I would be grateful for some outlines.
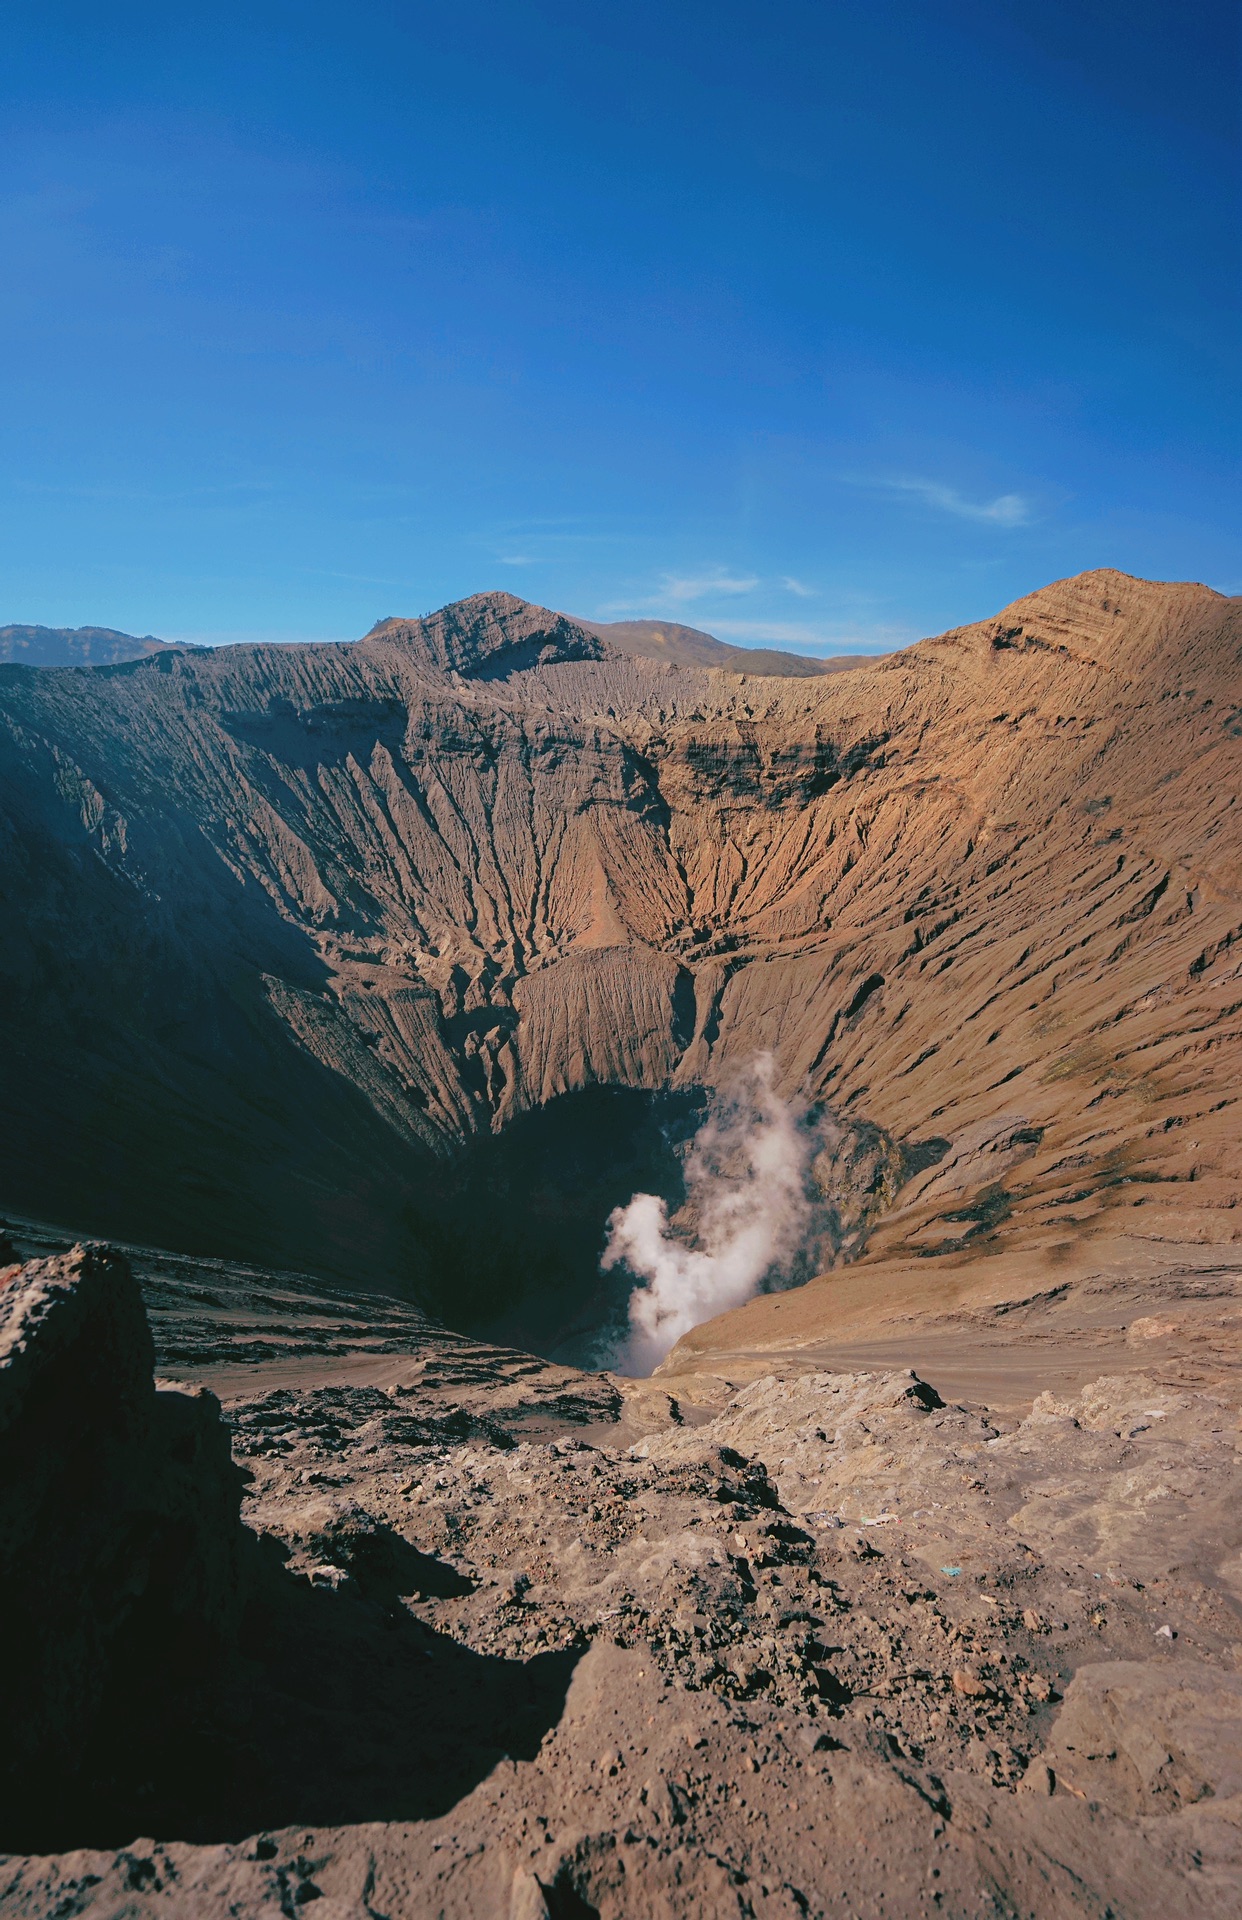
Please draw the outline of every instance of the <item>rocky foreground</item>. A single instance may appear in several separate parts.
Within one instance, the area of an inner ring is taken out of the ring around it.
[[[95,1619],[90,1685],[79,1675],[42,1727],[10,1718],[5,1763],[45,1784],[37,1799],[5,1791],[0,1914],[291,1914],[318,1900],[324,1916],[1235,1915],[1242,1903],[1242,1519],[1236,1497],[1240,1417],[1235,1394],[1183,1390],[1139,1371],[1100,1379],[1066,1399],[1043,1393],[1024,1419],[946,1403],[910,1371],[835,1373],[775,1369],[736,1391],[720,1376],[637,1384],[583,1375],[395,1321],[373,1347],[349,1350],[339,1325],[312,1357],[288,1322],[282,1367],[274,1318],[251,1317],[247,1359],[217,1340],[213,1368],[224,1411],[203,1390],[137,1388],[104,1336],[128,1328],[126,1352],[146,1335],[129,1266],[118,1256],[82,1250],[11,1265],[0,1274],[0,1434],[7,1461],[61,1462],[121,1501],[108,1527],[68,1539],[64,1515],[34,1502],[30,1472],[5,1473],[0,1522],[5,1598],[35,1564],[54,1597],[67,1583],[83,1617]],[[71,1628],[64,1592],[10,1640],[16,1671]]]

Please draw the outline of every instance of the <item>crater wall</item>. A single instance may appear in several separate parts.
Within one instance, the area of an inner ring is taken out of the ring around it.
[[[424,621],[389,621],[355,645],[233,648],[54,674],[0,667],[0,1091],[24,1122],[6,1157],[3,1196],[12,1206],[111,1232],[417,1289],[432,1254],[426,1204],[461,1143],[575,1089],[708,1087],[763,1049],[776,1055],[782,1084],[894,1143],[949,1142],[948,1159],[890,1184],[870,1248],[928,1261],[1010,1246],[1064,1248],[1107,1229],[1206,1241],[1232,1238],[1239,1169],[1235,1122],[1242,900],[1236,808],[1242,743],[1242,601],[1100,571],[1041,590],[995,617],[848,673],[794,681],[630,658],[562,616],[487,594]]]

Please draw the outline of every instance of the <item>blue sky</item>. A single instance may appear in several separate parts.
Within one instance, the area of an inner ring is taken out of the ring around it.
[[[656,613],[745,641],[827,650],[886,647],[987,613],[1042,582],[1098,564],[1242,592],[1239,6],[1111,0],[765,0],[422,4],[422,0],[75,5],[9,0],[0,43],[0,213],[6,288],[0,307],[0,621],[95,622],[182,639],[340,638],[490,586],[601,619]]]

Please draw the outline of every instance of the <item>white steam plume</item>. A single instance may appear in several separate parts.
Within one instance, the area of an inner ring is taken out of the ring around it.
[[[665,1200],[642,1192],[612,1213],[602,1269],[625,1265],[644,1282],[633,1289],[628,1308],[630,1331],[619,1363],[625,1372],[648,1375],[682,1335],[699,1323],[752,1297],[769,1274],[787,1264],[798,1250],[810,1222],[805,1175],[812,1142],[800,1126],[801,1111],[782,1100],[773,1087],[774,1060],[765,1053],[733,1087],[717,1096],[688,1153],[686,1168],[687,1206],[696,1220],[698,1246],[687,1246],[671,1234]]]

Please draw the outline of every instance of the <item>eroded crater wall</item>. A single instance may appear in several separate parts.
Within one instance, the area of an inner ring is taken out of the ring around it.
[[[490,594],[422,622],[389,622],[355,646],[232,649],[56,675],[0,668],[0,868],[10,909],[0,930],[0,1077],[25,1118],[3,1176],[12,1205],[170,1244],[418,1288],[430,1259],[423,1200],[462,1141],[578,1088],[707,1086],[767,1048],[784,1085],[897,1142],[949,1141],[959,1186],[929,1167],[906,1183],[877,1247],[923,1259],[1008,1245],[1059,1247],[1116,1227],[1201,1240],[1228,1238],[1239,1173],[1233,1102],[1242,891],[1235,817],[1239,769],[1239,603],[1194,586],[1158,586],[1102,571],[1045,589],[988,620],[851,673],[796,681],[627,658],[562,617]]]

